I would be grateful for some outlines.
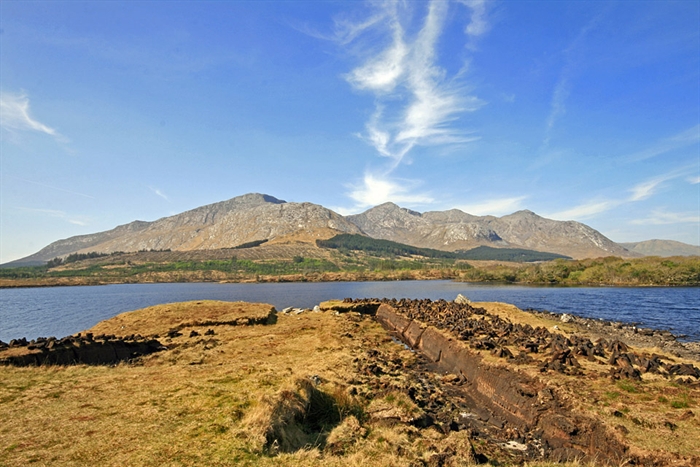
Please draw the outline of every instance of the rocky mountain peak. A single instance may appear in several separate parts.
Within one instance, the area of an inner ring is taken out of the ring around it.
[[[448,250],[467,249],[482,245],[501,247],[517,247],[563,254],[577,258],[607,256],[636,256],[590,227],[573,221],[562,222],[544,218],[526,209],[500,218],[492,216],[475,216],[457,209],[421,213],[387,202],[359,214],[344,217],[322,206],[310,203],[287,202],[266,194],[250,193],[149,222],[137,221],[117,227],[109,231],[74,237],[54,242],[35,254],[15,262],[40,262],[71,253],[129,251],[152,249],[192,250],[230,248],[253,240],[298,239],[312,240],[333,232],[362,233],[374,238],[391,240],[416,246]]]
[[[518,219],[545,219],[532,211],[526,209],[524,210],[520,210],[513,213],[509,215],[503,216],[502,219],[511,219],[509,218]]]
[[[405,208],[399,206],[394,203],[390,202],[386,202],[375,207],[371,208],[364,213],[371,213],[374,215],[382,214],[381,215],[397,214],[399,215],[404,214],[408,214],[414,216],[420,217],[422,213]]]

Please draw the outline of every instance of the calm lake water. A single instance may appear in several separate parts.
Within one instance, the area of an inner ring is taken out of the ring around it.
[[[632,288],[586,287],[577,288],[500,286],[459,283],[450,281],[397,281],[389,282],[279,283],[261,284],[180,283],[176,284],[128,284],[100,286],[0,289],[0,339],[6,342],[13,338],[24,337],[31,339],[41,336],[64,336],[81,331],[122,312],[168,302],[209,299],[235,301],[265,302],[273,305],[279,310],[289,306],[310,308],[324,300],[349,297],[424,298],[453,300],[459,292],[474,301],[500,301],[514,304],[519,307],[570,313],[592,318],[639,323],[645,327],[670,330],[676,334],[687,335],[690,340],[700,340],[700,288]]]

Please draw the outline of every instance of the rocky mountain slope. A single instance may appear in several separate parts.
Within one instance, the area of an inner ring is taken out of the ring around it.
[[[194,250],[231,248],[250,241],[279,238],[292,234],[306,238],[328,238],[338,233],[361,233],[359,228],[331,210],[312,203],[289,203],[263,194],[247,194],[229,200],[204,206],[179,214],[150,222],[136,221],[105,232],[69,238],[52,243],[35,254],[14,262],[16,264],[28,264],[47,261],[53,258],[77,252],[93,252],[108,253],[116,251],[163,250]]]
[[[469,249],[481,245],[500,247],[516,247],[562,254],[576,258],[607,256],[637,256],[586,225],[572,221],[557,221],[544,218],[526,210],[498,218],[493,216],[475,216],[456,210],[420,213],[403,208],[391,203],[385,203],[360,214],[346,217],[371,237],[395,241],[411,245],[452,251],[462,249]]]
[[[678,256],[700,256],[700,247],[676,241],[655,239],[647,241],[624,243],[620,243],[620,245],[632,252],[647,256],[659,256],[663,257]]]
[[[247,194],[229,200],[204,206],[151,222],[137,221],[104,232],[73,237],[55,242],[32,255],[8,264],[13,265],[41,264],[53,258],[74,253],[152,250],[174,250],[185,251],[230,248],[256,240],[268,240],[274,243],[312,242],[319,238],[329,238],[338,233],[365,234],[374,238],[390,240],[415,246],[452,251],[481,246],[522,248],[557,253],[577,258],[608,256],[641,256],[627,250],[586,225],[571,221],[563,222],[543,218],[530,211],[521,211],[502,217],[471,215],[456,209],[421,213],[402,208],[392,203],[385,203],[360,214],[344,217],[322,206],[310,203],[289,203],[264,194]]]

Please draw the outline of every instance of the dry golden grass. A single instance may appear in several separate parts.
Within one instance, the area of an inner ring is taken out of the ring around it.
[[[158,305],[130,312],[123,313],[112,318],[99,323],[88,331],[97,334],[111,334],[119,336],[125,336],[133,334],[152,335],[162,335],[175,328],[227,325],[240,325],[267,320],[272,321],[275,315],[273,305],[263,304],[253,304],[242,302],[229,302],[209,300],[202,300]]]
[[[296,380],[316,375],[324,381],[321,388],[329,393],[342,390],[353,371],[353,357],[367,347],[403,349],[390,340],[375,322],[326,313],[309,313],[296,316],[281,316],[274,326],[216,326],[214,336],[202,336],[207,327],[194,326],[182,328],[183,336],[162,340],[171,350],[143,358],[140,364],[122,364],[115,366],[51,366],[22,368],[0,366],[0,465],[139,466],[324,465],[405,465],[407,455],[399,445],[386,446],[392,443],[403,443],[407,437],[387,428],[357,437],[342,457],[323,454],[315,448],[272,457],[265,455],[251,420],[261,417]],[[171,327],[177,320],[167,319],[165,325],[142,317],[142,311],[94,328],[93,332],[116,332],[116,326],[144,323],[144,329],[133,328],[133,332],[147,334]],[[183,319],[192,322],[186,310],[196,304],[181,309]],[[196,330],[201,336],[189,338],[189,330]],[[255,313],[266,307],[262,305],[250,308]],[[351,331],[355,337],[342,337]],[[169,304],[172,313],[178,307]]]
[[[223,304],[216,302],[163,305],[116,317],[93,328],[92,332],[126,335],[131,333],[158,334],[179,326],[183,336],[160,339],[170,350],[144,357],[140,362],[113,366],[86,366],[0,367],[0,466],[241,466],[404,466],[421,459],[429,463],[438,453],[451,450],[460,454],[449,459],[448,465],[472,465],[471,442],[466,432],[452,432],[447,436],[433,429],[419,429],[405,423],[387,424],[378,422],[384,417],[409,418],[419,411],[402,393],[387,393],[364,407],[362,414],[352,412],[358,401],[344,391],[356,372],[353,360],[372,348],[411,359],[413,354],[391,340],[377,323],[354,313],[306,313],[296,316],[280,315],[276,324],[251,326],[199,325],[205,322],[229,322],[232,318],[264,316],[270,305]],[[700,444],[698,418],[677,419],[690,408],[697,412],[697,395],[659,380],[637,384],[640,390],[601,379],[600,386],[561,375],[552,375],[552,383],[571,394],[571,404],[606,421],[610,426],[623,425],[630,432],[622,438],[639,449],[660,450],[685,453]],[[314,446],[314,440],[303,438],[309,434],[294,431],[295,414],[303,414],[313,396],[307,382],[315,376],[321,383],[314,389],[331,396],[346,417],[334,427],[328,427],[326,448]],[[308,443],[308,448],[271,456],[267,434],[278,426],[292,444]],[[667,419],[677,425],[673,432],[662,423]],[[689,404],[687,408],[674,408],[674,402]],[[215,330],[214,336],[203,336],[209,327]],[[531,467],[554,465],[546,463],[529,463]],[[199,336],[189,337],[190,330],[198,331]],[[517,313],[499,306],[503,313]],[[611,415],[617,409],[624,417]]]
[[[290,379],[317,374],[330,381],[340,381],[350,365],[350,352],[340,352],[343,346],[340,329],[349,324],[329,314],[316,314],[281,318],[276,326],[216,326],[216,335],[191,338],[184,336],[164,340],[171,350],[145,358],[141,365],[46,367],[26,368],[0,367],[0,417],[4,422],[0,430],[0,465],[154,465],[235,465],[247,459],[257,462],[260,455],[251,453],[246,439],[238,437],[236,432],[242,416],[266,397],[273,397],[284,383]],[[201,335],[208,328],[193,326]],[[150,327],[141,334],[158,330]],[[164,328],[174,324],[170,320]]]

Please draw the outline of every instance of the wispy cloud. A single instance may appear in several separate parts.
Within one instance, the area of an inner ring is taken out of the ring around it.
[[[22,178],[13,176],[7,175],[7,177],[27,183],[30,183],[35,185],[40,186],[54,190],[79,196],[94,200],[96,198],[92,196],[86,194],[64,189],[43,183]]]
[[[650,147],[646,149],[622,158],[626,162],[636,162],[646,160],[652,158],[677,150],[682,149],[700,143],[700,125],[696,125],[667,138],[662,139]]]
[[[433,0],[428,5],[421,27],[417,33],[411,33],[407,25],[411,8],[415,6],[396,1],[389,1],[378,4],[377,12],[365,21],[354,23],[342,22],[338,42],[348,44],[371,30],[387,37],[387,45],[380,49],[373,49],[365,54],[362,64],[350,71],[345,77],[349,84],[358,91],[368,92],[376,96],[375,109],[360,136],[382,156],[391,160],[383,175],[384,182],[415,146],[431,146],[468,143],[479,138],[455,127],[454,123],[460,114],[477,110],[485,103],[469,92],[465,85],[459,82],[460,73],[450,77],[439,65],[438,44],[446,22],[449,3],[443,0]],[[465,35],[473,37],[480,36],[488,30],[486,2],[482,0],[459,1],[471,10],[469,22],[465,27]],[[365,174],[364,183],[349,194],[353,200],[379,199],[378,178],[372,175],[374,183],[369,184]],[[405,200],[411,198],[403,191]],[[420,194],[416,199],[425,199]]]
[[[577,219],[586,219],[610,210],[622,205],[645,200],[657,193],[658,189],[663,183],[683,176],[687,173],[688,167],[682,167],[677,169],[639,183],[628,190],[629,196],[616,199],[602,199],[598,198],[586,202],[572,208],[546,215],[549,217],[562,220]]]
[[[545,217],[562,220],[570,220],[574,219],[579,220],[586,219],[614,208],[624,203],[623,201],[615,200],[593,200],[581,204],[572,208],[550,214],[546,214]]]
[[[155,194],[160,197],[167,201],[169,201],[169,199],[166,194],[165,194],[159,189],[151,186],[147,187]]]
[[[19,206],[16,208],[23,211],[26,211],[44,214],[53,217],[57,217],[61,218],[66,217],[66,212],[61,210],[48,209],[36,208],[31,208]]]
[[[484,34],[490,30],[490,25],[487,20],[487,6],[488,2],[485,0],[460,0],[460,2],[471,9],[471,16],[470,21],[465,28],[465,33],[470,36],[477,37]]]
[[[528,197],[524,196],[517,197],[513,197],[493,199],[477,203],[458,206],[458,209],[470,214],[477,215],[496,215],[509,214],[522,208],[522,203]]]
[[[83,216],[72,216],[64,211],[60,210],[49,209],[39,208],[33,208],[18,206],[16,209],[61,219],[63,219],[72,224],[81,226],[85,226],[89,225],[87,219]]]
[[[697,213],[689,212],[676,213],[665,211],[655,210],[649,217],[642,219],[638,219],[631,221],[632,224],[641,225],[659,225],[685,223],[700,223],[700,217]]]
[[[632,194],[631,195],[628,200],[631,201],[639,201],[647,199],[655,193],[657,189],[663,182],[673,178],[675,178],[670,176],[662,176],[641,183],[635,186],[630,190]]]
[[[687,181],[692,184],[700,184],[700,176],[693,176],[695,177],[691,177],[687,178]]]
[[[13,132],[22,131],[34,131],[42,133],[58,138],[62,138],[60,134],[54,129],[45,124],[40,122],[31,116],[30,109],[29,98],[25,93],[15,94],[4,92],[0,92],[0,126],[5,130]]]
[[[602,13],[595,17],[582,28],[574,39],[563,52],[565,61],[557,81],[554,86],[550,108],[550,112],[546,120],[545,137],[543,143],[544,146],[549,145],[556,122],[566,113],[566,103],[571,93],[571,82],[580,63],[580,55],[587,36],[597,25],[602,17]]]
[[[356,202],[355,207],[352,211],[356,212],[363,209],[387,202],[418,204],[429,204],[434,202],[434,198],[428,193],[415,193],[414,191],[420,183],[414,180],[396,179],[392,179],[386,176],[367,172],[364,176],[363,181],[360,185],[352,187],[349,196]]]
[[[545,146],[550,143],[552,131],[558,119],[564,115],[566,108],[565,104],[570,94],[569,73],[566,69],[560,77],[554,88],[551,104],[551,109],[546,122],[546,131],[545,138],[543,142]]]

